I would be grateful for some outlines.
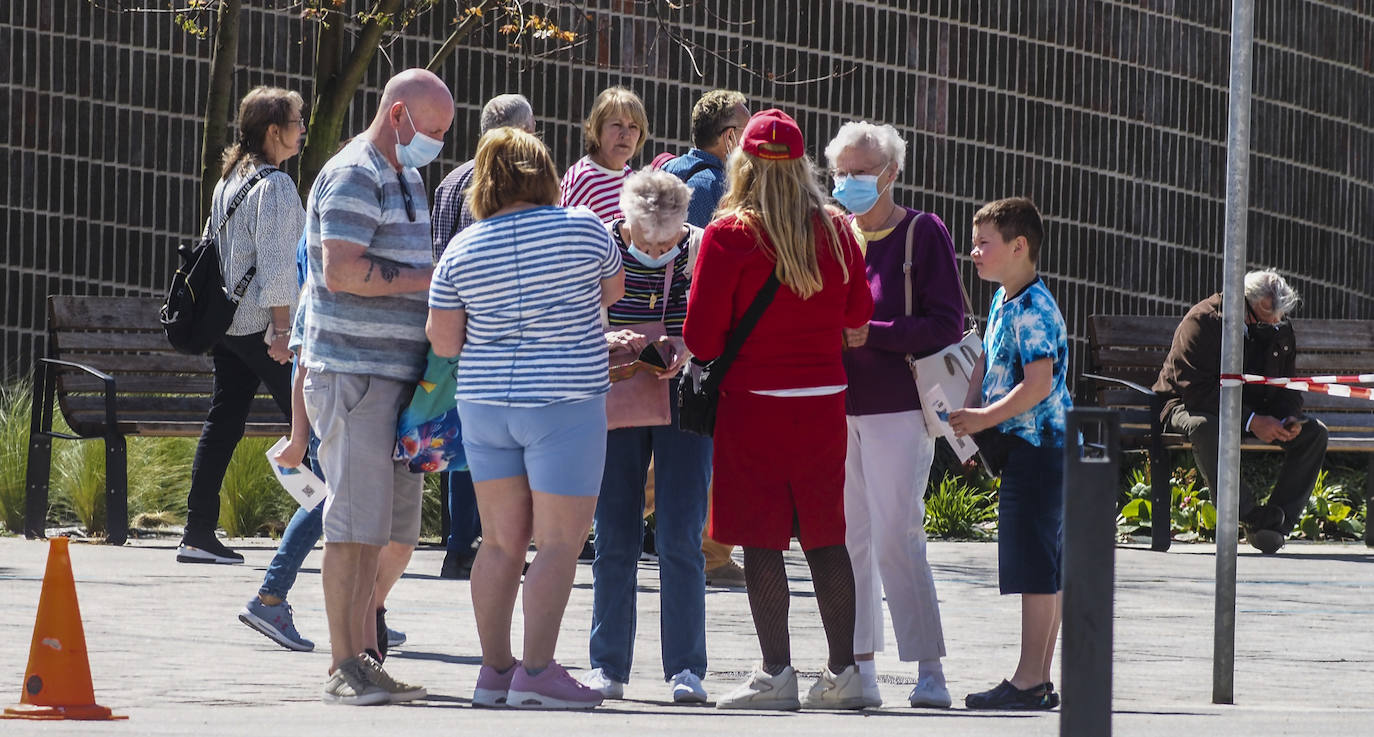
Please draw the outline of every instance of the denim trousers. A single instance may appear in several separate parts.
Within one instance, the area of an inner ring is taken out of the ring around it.
[[[474,487],[470,471],[453,471],[448,474],[448,493],[449,535],[446,542],[447,553],[468,554],[472,544],[481,534],[480,520],[477,507]]]
[[[632,664],[636,622],[637,567],[643,544],[645,488],[651,457],[655,466],[655,535],[660,581],[660,628],[665,681],[684,669],[702,677],[706,675],[704,558],[701,545],[711,467],[712,440],[678,430],[677,409],[674,402],[672,425],[612,430],[608,432],[605,469],[595,515],[594,601],[590,642],[590,664],[618,682],[628,682]]]
[[[290,415],[292,363],[279,364],[268,355],[262,332],[240,336],[226,335],[212,348],[213,382],[211,404],[194,456],[187,506],[186,531],[211,532],[218,526],[220,507],[220,489],[233,453],[244,432],[251,405],[260,385],[264,384],[289,422]]]
[[[303,508],[298,508],[286,527],[276,552],[268,567],[259,593],[285,599],[293,586],[300,568],[308,555],[322,536],[324,503],[320,502],[308,511]],[[312,432],[308,462],[317,476],[324,480],[324,472],[317,458],[318,440]]]

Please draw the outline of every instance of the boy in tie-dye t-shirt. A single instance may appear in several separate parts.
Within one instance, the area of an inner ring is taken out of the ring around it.
[[[998,449],[1001,481],[998,497],[999,588],[1002,593],[1022,596],[1022,656],[1013,675],[991,689],[967,695],[964,703],[971,709],[1054,709],[1061,701],[1050,680],[1051,664],[1060,621],[1062,581],[1063,474],[1066,413],[1072,404],[1066,387],[1068,359],[1065,323],[1054,299],[1037,273],[1035,265],[1043,236],[1043,224],[1037,208],[1029,199],[1015,198],[988,203],[974,215],[971,257],[982,279],[999,283],[989,315],[982,361],[974,373],[965,408],[950,413],[950,425],[959,436],[995,429],[992,438],[978,437],[985,453]]]

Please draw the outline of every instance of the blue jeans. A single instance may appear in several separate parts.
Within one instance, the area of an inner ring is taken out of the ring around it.
[[[447,553],[469,554],[471,545],[482,534],[471,473],[467,471],[455,471],[448,474],[448,493],[449,535],[446,542]]]
[[[299,507],[286,527],[276,553],[268,567],[259,593],[285,599],[295,582],[299,569],[322,535],[323,525],[322,519],[324,504],[322,501],[309,511]],[[323,481],[324,473],[317,459],[318,439],[312,434],[308,459],[311,467]]]
[[[673,403],[673,425],[608,431],[605,469],[595,515],[594,605],[590,643],[590,663],[616,681],[629,682],[636,626],[637,567],[643,544],[644,490],[651,456],[655,463],[655,540],[659,560],[662,661],[666,680],[685,669],[702,678],[706,675],[704,558],[701,549],[711,468],[712,440],[677,430],[677,408]]]

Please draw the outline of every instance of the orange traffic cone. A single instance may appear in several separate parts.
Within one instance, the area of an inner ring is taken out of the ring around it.
[[[69,540],[63,536],[50,539],[50,549],[22,692],[20,705],[6,708],[0,718],[101,720],[126,719],[95,703],[84,634],[78,607],[68,548]]]

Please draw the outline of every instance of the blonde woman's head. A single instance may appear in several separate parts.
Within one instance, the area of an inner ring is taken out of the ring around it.
[[[465,194],[469,207],[476,219],[485,218],[514,203],[523,202],[535,205],[553,205],[559,200],[559,180],[547,148],[536,136],[517,128],[502,127],[486,132],[480,139],[474,161],[473,175]]]

